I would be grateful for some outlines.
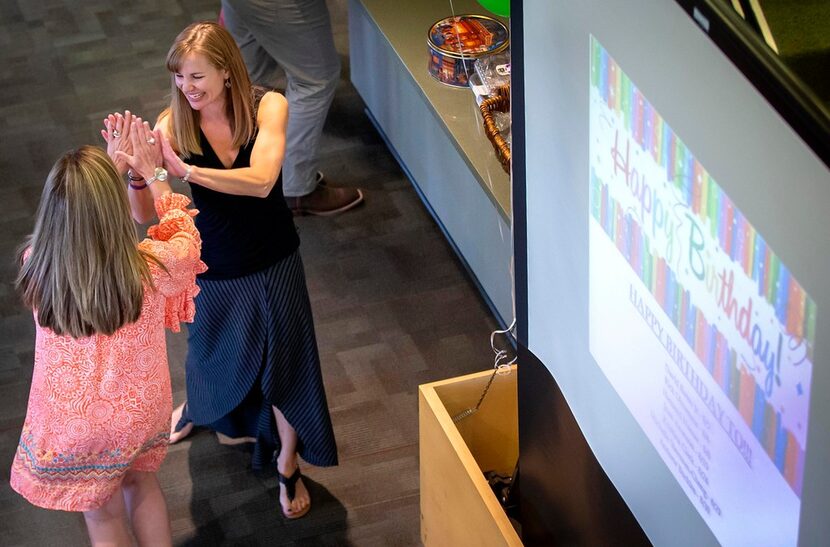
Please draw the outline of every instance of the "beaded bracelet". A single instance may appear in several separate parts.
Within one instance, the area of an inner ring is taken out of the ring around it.
[[[142,190],[146,188],[148,184],[134,184],[144,180],[144,178],[140,176],[135,176],[134,172],[130,168],[127,172],[128,183],[130,188],[134,190]]]
[[[127,176],[130,181],[137,182],[145,179],[144,178],[144,177],[135,174],[131,168],[127,172]]]

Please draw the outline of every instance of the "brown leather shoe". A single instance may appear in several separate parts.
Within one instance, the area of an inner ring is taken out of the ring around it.
[[[297,197],[287,197],[286,201],[295,216],[302,215],[331,216],[344,212],[353,208],[363,201],[363,194],[360,189],[347,187],[336,187],[318,184],[317,188],[311,193],[305,196]]]

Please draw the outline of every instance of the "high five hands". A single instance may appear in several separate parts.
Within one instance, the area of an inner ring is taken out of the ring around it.
[[[153,132],[150,128],[149,123],[138,117],[133,117],[129,133],[130,151],[120,150],[115,151],[115,158],[126,162],[135,172],[146,180],[151,178],[154,174],[156,167],[161,167],[163,163],[160,132]]]
[[[119,173],[125,174],[130,167],[138,174],[146,179],[153,174],[155,167],[163,166],[170,174],[180,177],[184,175],[187,166],[176,154],[166,137],[158,130],[152,131],[148,122],[126,110],[123,115],[119,113],[109,114],[103,121],[105,128],[101,130],[101,134],[107,144],[107,153],[113,160]]]

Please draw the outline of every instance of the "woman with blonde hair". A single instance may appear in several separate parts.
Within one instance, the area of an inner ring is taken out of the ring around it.
[[[191,321],[194,315],[195,275],[205,270],[199,258],[200,238],[191,218],[195,211],[186,209],[189,198],[171,192],[162,166],[161,135],[129,115],[114,117],[107,130],[108,150],[116,162],[100,149],[86,145],[59,158],[46,179],[33,233],[22,248],[17,286],[26,305],[33,309],[36,326],[34,369],[26,417],[10,473],[11,487],[33,504],[47,509],[83,512],[92,544],[126,545],[131,542],[126,521],[131,521],[134,535],[141,545],[171,545],[171,534],[165,501],[155,475],[167,451],[172,400],[164,328],[179,331],[179,321]],[[146,187],[161,222],[148,230],[149,238],[138,242],[122,174],[128,166],[146,177]]]
[[[283,95],[252,87],[237,44],[225,29],[210,21],[189,25],[176,38],[165,61],[171,74],[171,105],[160,115],[158,127],[171,141],[163,147],[165,163],[172,174],[189,183],[199,216],[195,221],[203,237],[203,258],[209,269],[197,279],[201,292],[196,301],[199,311],[189,330],[186,370],[187,402],[173,412],[171,442],[182,439],[197,425],[204,425],[236,441],[253,441],[253,468],[269,466],[276,453],[282,511],[287,518],[301,518],[310,508],[310,496],[301,479],[297,455],[315,466],[337,465],[337,452],[325,395],[311,310],[293,217],[281,192],[281,167],[284,156],[288,107]],[[149,200],[138,191],[131,191],[137,219],[151,218]]]

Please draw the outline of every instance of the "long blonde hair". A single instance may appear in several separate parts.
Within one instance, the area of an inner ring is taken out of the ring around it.
[[[251,95],[251,83],[240,51],[233,38],[228,31],[216,23],[208,21],[194,23],[185,28],[176,38],[167,55],[166,66],[171,75],[171,102],[169,107],[160,114],[159,119],[172,115],[171,139],[173,145],[184,158],[189,158],[191,154],[202,154],[199,135],[199,112],[192,109],[181,91],[176,84],[175,75],[180,69],[185,57],[191,54],[201,54],[217,69],[228,70],[230,86],[227,90],[226,113],[230,121],[234,147],[244,146],[254,135],[255,125]]]
[[[136,229],[132,219],[125,186],[109,157],[97,147],[84,146],[59,158],[48,175],[36,216],[35,229],[20,250],[21,267],[16,283],[25,304],[36,310],[38,323],[58,334],[80,338],[98,333],[110,335],[124,325],[136,321],[141,313],[145,284],[153,286],[145,254],[138,250]]]

